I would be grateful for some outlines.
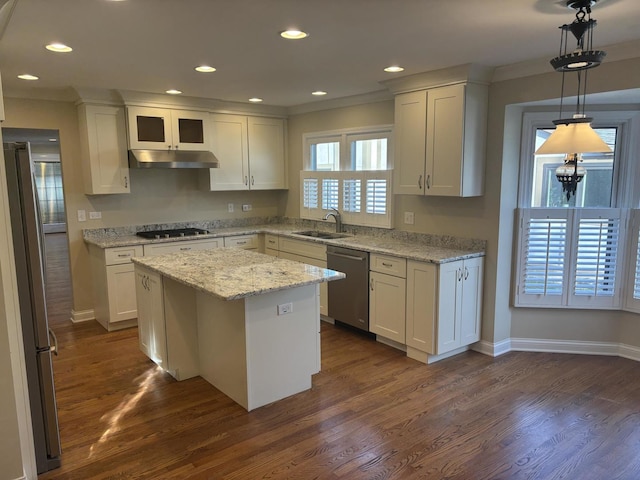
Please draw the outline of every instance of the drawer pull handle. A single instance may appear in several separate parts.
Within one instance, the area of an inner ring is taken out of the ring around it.
[[[125,254],[118,254],[118,257],[121,258],[126,258],[131,257],[131,254],[129,253]]]
[[[382,262],[382,265],[386,267],[391,267],[394,265],[389,263],[383,262]]]
[[[186,251],[191,250],[191,247],[181,247],[180,250],[182,251]]]

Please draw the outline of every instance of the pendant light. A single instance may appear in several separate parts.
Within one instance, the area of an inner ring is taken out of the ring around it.
[[[588,70],[600,65],[606,53],[601,50],[593,50],[593,29],[596,25],[596,20],[591,18],[591,7],[597,0],[567,0],[567,6],[576,10],[575,20],[570,24],[560,25],[561,35],[559,55],[550,61],[555,70],[562,73],[560,108],[560,119],[554,121],[556,128],[546,141],[536,150],[535,154],[565,154],[564,164],[557,168],[556,176],[562,185],[568,201],[576,192],[577,186],[587,173],[584,167],[577,165],[582,161],[581,154],[586,153],[608,153],[612,150],[591,127],[592,118],[585,115],[587,76]],[[565,77],[566,73],[574,73],[577,80],[577,100],[575,112],[571,118],[563,118],[563,112]],[[569,32],[578,41],[575,50],[569,51]]]

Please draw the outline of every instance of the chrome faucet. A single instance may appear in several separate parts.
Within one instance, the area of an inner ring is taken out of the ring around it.
[[[333,211],[326,214],[323,219],[326,221],[330,216],[334,217],[336,224],[336,232],[341,233],[342,231],[342,221],[340,212],[336,209],[335,208],[331,208]]]

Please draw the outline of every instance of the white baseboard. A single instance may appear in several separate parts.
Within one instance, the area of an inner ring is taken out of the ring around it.
[[[580,354],[614,356],[618,356],[636,361],[640,361],[640,347],[633,346],[614,342],[596,342],[565,340],[541,339],[519,338],[510,338],[494,343],[483,340],[472,345],[472,349],[483,354],[495,357],[511,351],[523,351]]]
[[[494,357],[502,355],[511,351],[511,339],[506,339],[499,342],[493,343],[486,341],[482,340],[472,345],[471,349],[480,353]]]
[[[631,359],[631,360],[640,361],[640,348],[634,346],[623,344],[619,344],[619,350],[618,355],[624,358]]]
[[[72,323],[79,323],[88,321],[95,320],[95,314],[93,308],[88,310],[78,311],[72,310],[71,315],[71,319]]]

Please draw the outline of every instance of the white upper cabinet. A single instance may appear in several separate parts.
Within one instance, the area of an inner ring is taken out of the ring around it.
[[[85,194],[107,194],[130,193],[129,171],[127,153],[125,118],[124,108],[112,106],[80,104],[78,108],[78,112],[83,170],[84,188]]]
[[[211,169],[203,187],[213,191],[287,189],[286,178],[286,167],[284,146],[285,142],[285,121],[280,119],[221,114],[211,114],[209,127],[211,142],[211,150],[220,162],[219,168]]]
[[[127,108],[128,120],[129,149],[175,150],[177,149],[184,150],[205,151],[210,150],[210,143],[208,137],[208,125],[209,116],[207,112],[131,106]]]
[[[460,197],[483,195],[486,127],[488,93],[487,86],[471,83],[426,89],[397,95],[395,102],[395,124],[394,193]]]

